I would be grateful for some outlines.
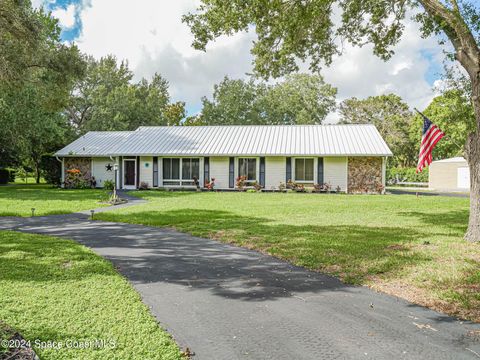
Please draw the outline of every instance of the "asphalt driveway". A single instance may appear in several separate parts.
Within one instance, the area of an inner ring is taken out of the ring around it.
[[[194,359],[464,359],[480,359],[480,326],[455,319],[393,297],[374,292],[364,287],[347,286],[334,278],[306,270],[257,252],[165,229],[118,223],[90,221],[85,214],[30,218],[0,218],[0,227],[70,238],[84,244],[111,261],[132,283],[161,324],[172,334],[181,347],[189,347],[195,354]]]

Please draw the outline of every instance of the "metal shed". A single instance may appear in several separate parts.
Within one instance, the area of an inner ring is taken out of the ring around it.
[[[442,191],[469,191],[470,187],[470,174],[467,161],[462,157],[455,157],[453,158],[445,159],[432,162],[429,169],[429,188]]]

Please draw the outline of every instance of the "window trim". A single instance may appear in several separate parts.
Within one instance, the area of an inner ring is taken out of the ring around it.
[[[190,157],[169,156],[167,157],[162,157],[162,187],[195,187],[194,180],[192,179],[182,179],[183,175],[183,159],[198,159],[199,167],[198,181],[200,182],[201,178],[201,166],[202,164],[201,157]],[[179,179],[165,179],[164,174],[163,168],[165,159],[179,159]]]
[[[240,159],[255,159],[255,179],[253,180],[246,180],[247,187],[248,186],[253,186],[253,183],[259,183],[259,159],[261,158],[254,156],[242,156],[236,158],[235,168],[235,172],[233,173],[237,176],[235,176],[235,182],[240,175]]]
[[[293,157],[292,160],[292,177],[294,182],[306,184],[315,184],[316,180],[315,167],[316,169],[316,162],[315,157]],[[301,160],[300,159],[304,160],[309,159],[313,160],[313,170],[312,175],[313,173],[313,179],[311,180],[297,180],[296,175],[296,161],[297,159]]]

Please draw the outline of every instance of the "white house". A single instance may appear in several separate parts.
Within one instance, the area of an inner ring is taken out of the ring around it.
[[[141,127],[134,131],[116,132],[89,132],[54,154],[62,160],[62,173],[64,178],[68,169],[78,168],[86,181],[95,176],[98,187],[103,187],[105,180],[114,180],[114,165],[118,164],[116,183],[119,189],[136,189],[142,183],[152,188],[193,188],[195,178],[201,186],[215,178],[215,189],[235,189],[237,176],[245,176],[248,184],[259,183],[267,190],[278,189],[279,185],[290,180],[308,185],[329,183],[332,188],[347,192],[377,191],[385,183],[386,158],[393,155],[374,125],[302,125],[260,126],[203,126]]]

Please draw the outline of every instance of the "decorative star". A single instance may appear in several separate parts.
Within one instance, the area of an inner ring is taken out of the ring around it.
[[[106,169],[106,171],[112,171],[113,167],[109,162],[105,167]]]

